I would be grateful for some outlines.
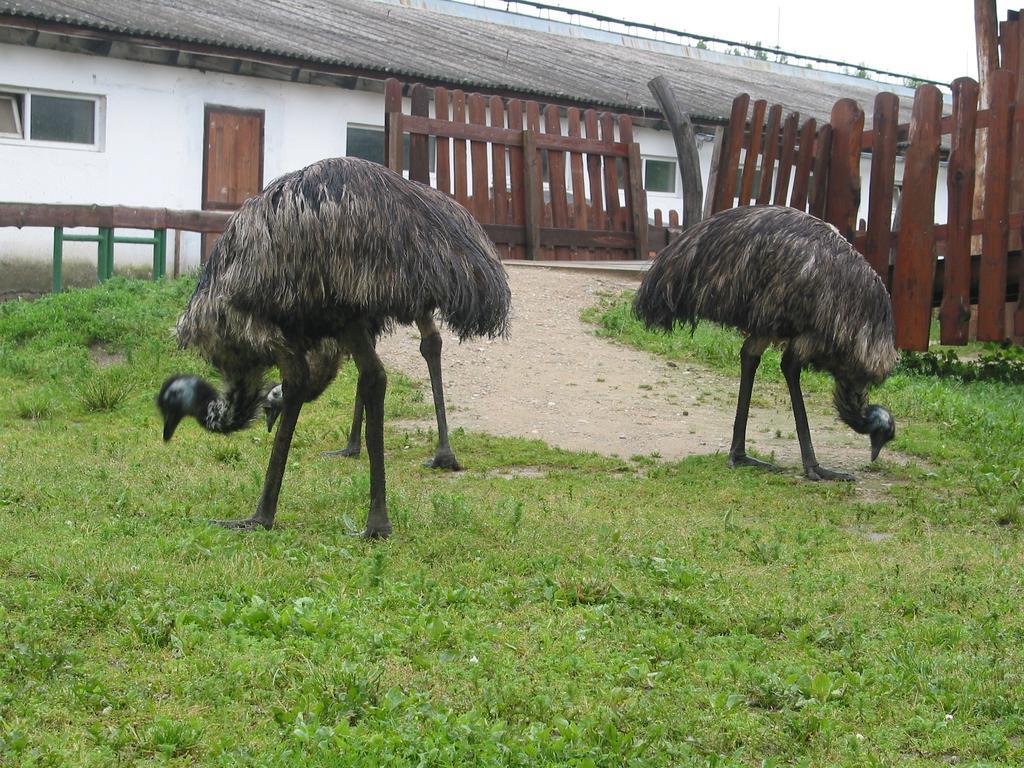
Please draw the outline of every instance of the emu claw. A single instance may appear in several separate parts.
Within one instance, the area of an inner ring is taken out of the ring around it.
[[[348,446],[342,449],[331,451],[325,451],[321,453],[321,456],[330,458],[337,457],[341,457],[354,458],[360,456],[360,446]]]
[[[852,474],[832,471],[818,465],[805,468],[805,474],[808,479],[812,481],[828,481],[853,482],[855,479]]]

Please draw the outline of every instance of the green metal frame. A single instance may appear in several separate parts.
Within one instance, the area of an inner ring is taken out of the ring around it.
[[[98,228],[97,234],[64,234],[64,227],[54,227],[53,262],[53,293],[59,293],[62,289],[63,242],[97,242],[97,276],[101,283],[113,276],[113,247],[115,243],[153,245],[153,259],[152,276],[155,281],[166,276],[166,229],[153,229],[153,237],[142,237],[116,236],[113,228],[105,227]]]

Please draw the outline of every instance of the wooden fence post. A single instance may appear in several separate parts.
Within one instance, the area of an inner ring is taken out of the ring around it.
[[[452,187],[451,181],[451,146],[449,137],[435,137],[435,176],[437,187],[440,191],[450,195]],[[450,123],[448,91],[438,85],[434,90],[435,119]]]
[[[494,140],[491,144],[491,160],[492,174],[494,223],[505,225],[509,223],[510,219],[509,191],[506,185],[507,175],[506,144]],[[504,129],[506,125],[506,110],[504,102],[500,96],[495,95],[489,99],[489,123],[492,127]],[[499,252],[504,259],[510,256],[511,251],[509,245],[500,245]]]
[[[711,159],[709,169],[708,183],[703,204],[702,218],[708,218],[714,211],[715,197],[718,186],[718,173],[724,148],[725,136],[725,128],[718,125],[715,130]]]
[[[588,211],[584,178],[583,155],[579,152],[573,152],[570,156],[570,172],[573,203],[573,224],[577,230],[586,230],[588,226]],[[582,140],[582,128],[581,115],[578,108],[568,108],[567,113],[567,130],[568,136],[576,140]],[[574,255],[586,254],[589,259],[594,259],[594,251],[590,249],[575,249]]]
[[[648,259],[648,222],[647,205],[642,182],[642,161],[639,143],[633,142],[629,145],[628,167],[629,179],[629,188],[631,189],[632,223],[636,240],[635,259]]]
[[[738,171],[739,155],[742,147],[746,123],[746,116],[749,103],[749,94],[742,93],[734,99],[729,123],[724,138],[724,146],[717,171],[717,180],[712,208],[712,214],[733,207],[735,194],[736,176]]]
[[[806,210],[810,175],[814,159],[814,154],[816,130],[816,122],[815,118],[809,118],[800,129],[799,148],[789,205],[800,210]]]
[[[409,147],[409,179],[429,185],[429,140],[425,134],[410,134]],[[423,84],[417,83],[412,88],[410,94],[410,114],[417,116],[429,117],[429,105],[430,95],[427,89]]]
[[[815,153],[812,177],[813,188],[808,212],[815,217],[824,219],[829,183],[828,179],[829,175],[832,141],[832,128],[830,124],[825,124],[819,129],[815,144]]]
[[[841,99],[834,105],[831,116],[832,140],[825,213],[825,219],[838,228],[841,234],[852,242],[860,200],[860,163],[861,139],[864,122],[864,113],[853,99]]]
[[[591,226],[598,229],[605,228],[605,217],[602,186],[603,180],[601,155],[588,152],[586,162],[590,193],[590,204],[588,218]],[[584,111],[583,119],[587,140],[595,142],[599,141],[599,122],[596,110],[588,109]]]
[[[453,139],[454,196],[457,201],[466,208],[470,209],[467,153],[467,147],[465,139]],[[452,112],[451,122],[460,126],[465,124],[466,118],[466,96],[462,90],[454,90],[450,93]]]
[[[487,145],[486,141],[472,140],[470,144],[473,207],[474,215],[480,223],[493,223],[493,212],[490,196],[490,184]],[[478,93],[472,93],[468,99],[468,113],[469,123],[473,125],[484,126],[486,122],[486,104],[483,96]]]
[[[543,182],[544,172],[541,150],[537,147],[536,137],[541,134],[540,119],[540,105],[535,101],[530,100],[525,103],[526,126],[525,130],[530,133],[528,144],[524,134],[524,175],[525,189],[527,258],[535,260],[540,259],[554,259],[554,247],[541,245],[540,229],[545,225],[548,216],[544,198]]]
[[[867,234],[865,244],[865,257],[882,279],[888,284],[892,237],[892,209],[894,189],[899,109],[899,99],[895,94],[884,92],[877,95],[874,102],[872,155],[871,162]]]
[[[737,202],[738,206],[749,206],[754,196],[754,186],[763,140],[765,136],[764,117],[767,107],[767,100],[760,99],[754,102],[750,123],[749,140],[744,157]]]
[[[566,178],[565,153],[560,150],[547,149],[548,163],[549,189],[553,228],[568,229],[568,208]],[[553,136],[561,136],[561,119],[559,107],[549,104],[544,111],[544,133]],[[566,260],[573,257],[573,251],[568,246],[557,246],[555,250],[555,260]]]
[[[619,178],[616,158],[605,156],[603,165],[605,198],[605,209],[609,218],[611,229],[621,231],[622,227],[621,214],[622,207],[619,195]],[[600,122],[603,142],[610,145],[615,143],[615,121],[613,115],[609,113],[601,113]]]
[[[385,81],[385,109],[384,124],[385,132],[384,165],[397,172],[402,173],[402,138],[401,121],[402,99],[402,83],[394,78],[390,78]]]
[[[1013,116],[1013,99],[1016,75],[1012,71],[999,69],[993,72],[990,81],[990,106],[987,160],[985,174],[983,243],[979,282],[977,336],[979,341],[1001,341],[1006,337],[1005,318],[1007,272],[1009,182],[1010,178],[1010,144]]]
[[[928,346],[935,264],[934,205],[937,180],[941,127],[942,96],[934,85],[923,85],[917,88],[910,127],[910,146],[906,152],[901,224],[898,235],[898,247],[894,270],[892,295],[897,347],[906,350],[926,350]]]
[[[790,185],[790,177],[793,169],[799,112],[791,112],[787,117],[784,124],[781,149],[774,193],[773,204],[780,206],[785,205]]]
[[[947,194],[948,198],[946,250],[944,258],[943,291],[940,313],[940,339],[942,344],[961,345],[969,341],[970,306],[972,202],[974,195],[975,171],[975,133],[979,86],[977,82],[969,78],[960,78],[951,84],[953,125],[947,176]]]
[[[525,203],[526,259],[537,260],[540,250],[540,231],[543,214],[543,195],[540,160],[534,132],[528,127],[523,131],[524,179],[523,184]]]
[[[513,225],[522,226],[526,232],[526,208],[525,185],[527,179],[524,164],[524,146],[511,146],[509,152],[510,179],[511,193],[511,213]],[[523,105],[521,100],[515,99],[509,101],[507,108],[508,128],[521,132],[523,128]],[[511,250],[512,257],[521,259],[525,257],[529,258],[523,245],[515,245]]]
[[[762,157],[760,165],[761,172],[759,189],[756,199],[757,205],[768,205],[771,200],[772,184],[775,173],[775,163],[778,152],[782,109],[781,105],[775,104],[770,109],[764,139],[762,143]]]
[[[627,178],[624,182],[626,207],[631,218],[628,224],[630,229],[634,232],[635,240],[634,259],[648,259],[648,221],[646,195],[643,186],[643,177],[642,158],[639,145],[634,139],[632,120],[627,116],[620,116],[618,120],[620,141],[628,145],[628,155],[626,159],[626,168]]]

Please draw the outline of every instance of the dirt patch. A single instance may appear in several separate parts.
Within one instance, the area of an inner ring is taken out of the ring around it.
[[[581,310],[596,303],[599,293],[637,287],[637,280],[613,275],[509,265],[508,272],[513,295],[512,337],[508,340],[471,340],[461,345],[455,337],[445,332],[443,358],[445,385],[450,407],[449,425],[493,434],[540,439],[552,445],[575,451],[589,451],[624,457],[655,454],[666,461],[700,454],[727,453],[731,439],[738,380],[695,364],[668,364],[664,359],[599,338],[579,318]],[[800,458],[789,402],[783,386],[757,382],[748,427],[748,448],[772,457],[788,470],[799,472]],[[840,424],[832,411],[828,394],[806,398],[816,453],[825,467],[856,473],[869,461],[869,441]],[[403,327],[380,343],[379,351],[386,366],[422,382],[429,403],[429,382],[414,328]],[[886,454],[888,460],[901,460],[891,451]]]
[[[881,543],[893,538],[894,534],[889,532],[876,531],[866,528],[858,526],[840,526],[841,529],[851,534],[864,539],[871,543]]]
[[[89,354],[92,361],[100,368],[107,368],[124,363],[126,359],[122,353],[116,352],[110,352],[102,342],[95,342],[89,346]]]
[[[518,478],[535,479],[541,479],[547,477],[547,471],[540,467],[534,466],[518,466],[512,467],[497,468],[487,471],[484,475],[489,478],[496,478],[510,480]]]

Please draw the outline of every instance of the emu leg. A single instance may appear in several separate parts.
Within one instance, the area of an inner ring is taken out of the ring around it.
[[[800,385],[801,363],[791,351],[791,347],[787,347],[780,364],[789,388],[804,471],[807,478],[814,481],[826,480],[845,481],[853,481],[854,477],[849,474],[832,471],[820,466],[817,461],[812,444]]]
[[[444,396],[441,365],[442,338],[431,315],[416,320],[421,336],[420,351],[428,365],[438,431],[438,443],[434,457],[424,462],[427,467],[458,471],[462,468],[450,446],[446,416],[446,408]]]
[[[741,466],[750,466],[779,471],[775,465],[747,456],[745,449],[745,437],[754,378],[767,342],[750,337],[746,339],[741,349],[741,378],[732,443],[729,455],[729,466],[733,468]]]
[[[291,442],[303,401],[301,397],[288,397],[289,389],[286,384],[284,402],[281,416],[264,482],[262,493],[255,512],[251,518],[240,520],[212,521],[217,525],[231,529],[251,530],[260,527],[268,530],[272,528],[275,518],[278,500]]]
[[[346,447],[338,450],[321,452],[323,456],[328,457],[342,456],[343,457],[358,457],[361,450],[361,438],[364,404],[357,387],[355,398],[354,411],[350,430]]]
[[[347,335],[346,344],[353,356],[359,371],[357,391],[365,406],[365,437],[370,466],[370,504],[363,538],[387,538],[393,529],[387,513],[383,438],[384,410],[384,399],[387,381],[386,373],[375,351],[371,334],[364,328],[355,328]]]

